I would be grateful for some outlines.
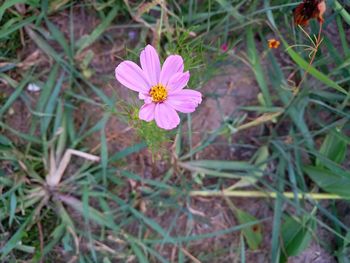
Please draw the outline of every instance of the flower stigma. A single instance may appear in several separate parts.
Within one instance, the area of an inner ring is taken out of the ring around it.
[[[152,98],[152,101],[155,102],[164,102],[162,101],[166,100],[168,93],[166,87],[161,84],[157,84],[151,88],[150,93],[149,93]]]

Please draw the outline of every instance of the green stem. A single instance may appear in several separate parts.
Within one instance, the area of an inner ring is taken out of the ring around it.
[[[280,193],[273,192],[251,191],[236,191],[225,190],[221,191],[190,191],[190,196],[197,196],[218,197],[222,196],[227,197],[233,197],[256,198],[276,198]],[[324,200],[328,200],[347,199],[335,194],[321,193],[298,193],[297,196],[298,199],[305,199]],[[280,194],[289,199],[295,198],[295,194],[292,192],[285,192]]]

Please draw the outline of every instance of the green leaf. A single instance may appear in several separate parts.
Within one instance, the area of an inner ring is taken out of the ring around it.
[[[47,25],[47,26],[51,33],[53,37],[61,46],[65,53],[71,61],[72,63],[73,61],[73,55],[71,54],[71,50],[62,32],[52,23],[46,18],[45,21]]]
[[[6,37],[8,35],[20,29],[28,24],[29,24],[35,20],[36,18],[35,16],[31,16],[27,18],[18,22],[18,23],[12,25],[8,27],[2,26],[0,30],[0,39],[2,39]]]
[[[105,115],[103,118],[104,122],[103,127],[101,130],[101,134],[100,138],[101,144],[100,154],[101,156],[101,162],[103,178],[103,183],[106,184],[107,182],[107,177],[108,159],[108,148],[106,134],[106,125],[108,121],[109,117],[109,114],[105,114]]]
[[[55,84],[54,89],[53,87],[51,95],[48,99],[44,109],[45,116],[42,120],[41,125],[41,132],[42,134],[46,134],[48,128],[52,119],[53,119],[53,113],[56,107],[57,103],[59,99],[59,94],[63,86],[64,74],[60,74],[62,75],[60,76]]]
[[[262,229],[260,224],[256,224],[242,229],[242,232],[245,238],[250,249],[254,250],[258,249],[262,241]],[[244,224],[252,222],[256,222],[257,220],[255,217],[239,209],[235,209],[235,214],[239,223],[240,224]]]
[[[25,0],[6,0],[8,1],[4,1],[0,7],[0,22],[1,22],[4,12],[5,14],[6,9],[11,8],[9,7],[13,6],[17,4],[24,3],[28,2]]]
[[[16,232],[4,246],[0,249],[0,253],[1,255],[0,259],[4,259],[4,257],[12,251],[18,244],[21,240],[23,236],[25,233],[25,229],[27,226],[31,221],[34,214],[34,210],[26,219],[24,223],[20,226]]]
[[[43,255],[47,255],[55,246],[61,239],[66,232],[66,230],[67,226],[63,223],[59,225],[51,232],[50,237],[50,241],[46,244],[44,248]]]
[[[114,5],[113,9],[112,9],[101,23],[94,29],[90,35],[86,36],[86,35],[80,38],[77,43],[78,50],[77,52],[78,54],[84,49],[90,45],[100,37],[100,36],[107,28],[116,16],[117,16],[119,8],[119,5]]]
[[[179,163],[179,166],[182,168],[186,169],[195,173],[200,173],[204,175],[217,177],[228,178],[241,178],[246,175],[237,174],[230,172],[222,172],[215,170],[208,169],[194,166],[187,165],[186,163]]]
[[[49,1],[50,5],[49,3],[49,9],[48,13],[50,13],[54,12],[58,10],[63,6],[70,2],[70,0],[53,0]]]
[[[13,218],[14,220],[17,204],[17,200],[15,192],[14,191],[11,195],[10,200],[10,208],[9,225],[11,226],[13,222]]]
[[[266,11],[265,10],[268,19],[272,26],[276,29],[278,28],[275,21],[272,10],[271,9],[270,5],[269,0],[264,0],[264,7]]]
[[[344,240],[342,240],[342,244],[340,245],[339,246],[338,250],[334,253],[336,256],[339,263],[350,263],[350,257],[349,259],[350,251],[349,245],[350,243],[350,232],[347,232],[347,233]]]
[[[18,130],[11,127],[2,122],[0,122],[0,127],[4,129],[9,131],[15,135],[29,142],[37,143],[38,144],[42,143],[42,141],[36,137],[28,135],[29,134],[22,133],[18,131]]]
[[[309,217],[305,217],[300,221],[298,221],[292,217],[288,217],[284,224],[282,226],[282,235],[283,245],[282,254],[280,259],[280,263],[283,263],[287,261],[288,257],[292,256],[296,256],[306,249],[310,243],[312,239],[312,233],[316,228],[316,219]]]
[[[253,185],[257,182],[259,178],[263,176],[263,174],[267,167],[267,160],[269,156],[268,148],[267,146],[263,146],[259,148],[255,154],[253,162],[253,166],[254,164],[257,168],[257,171],[252,172],[253,176],[245,177],[244,177],[232,186],[231,189]]]
[[[245,244],[243,235],[241,233],[240,238],[240,253],[241,263],[245,263],[246,262],[245,251]]]
[[[130,245],[137,258],[138,258],[138,262],[141,263],[147,263],[149,262],[146,256],[142,250],[138,245],[139,244],[133,243],[135,242],[130,242]]]
[[[291,48],[289,46],[286,41],[282,38],[281,38],[283,43],[286,48],[286,51],[293,60],[299,66],[304,70],[308,70],[309,74],[313,76],[317,79],[322,82],[326,85],[346,95],[348,94],[348,92],[327,76],[312,66],[309,65],[309,62],[305,61],[300,55]]]
[[[268,52],[268,57],[272,67],[269,67],[269,79],[271,83],[274,87],[280,99],[283,103],[287,109],[286,113],[290,116],[296,126],[299,129],[306,141],[306,144],[309,149],[314,149],[314,143],[311,134],[304,118],[305,107],[299,107],[299,105],[294,104],[290,105],[292,98],[293,100],[293,95],[290,90],[285,88],[280,87],[286,87],[287,81],[284,76],[284,72],[281,70],[281,66],[277,63],[277,59],[275,57],[272,52]]]
[[[1,105],[0,110],[0,118],[1,118],[18,98],[21,94],[23,90],[29,81],[31,80],[29,76],[30,74],[31,73],[27,73],[21,82],[18,86],[10,96],[7,100],[4,105]]]
[[[249,59],[249,61],[251,65],[257,81],[259,85],[261,91],[263,95],[264,101],[267,104],[263,106],[272,106],[271,98],[265,78],[265,75],[262,69],[262,67],[260,63],[260,58],[258,54],[258,52],[256,48],[254,36],[252,27],[249,27],[248,31],[247,32],[247,44],[248,48],[247,52]]]
[[[226,12],[231,15],[234,19],[238,21],[242,21],[244,18],[244,17],[239,11],[240,6],[245,2],[242,2],[240,3],[235,6],[230,2],[232,1],[222,0],[216,0],[216,2],[220,4],[223,9]]]
[[[7,136],[1,135],[0,136],[0,145],[7,146],[11,146],[12,144],[11,140],[6,137]]]
[[[100,225],[108,227],[112,229],[116,229],[118,228],[115,224],[113,220],[113,218],[109,217],[92,207],[87,203],[84,204],[79,200],[72,197],[66,196],[61,195],[60,198],[64,203],[70,206],[78,212],[85,216],[87,216],[89,220],[91,220]]]
[[[327,135],[320,149],[320,154],[333,161],[336,163],[340,164],[345,160],[347,147],[347,143],[342,139],[342,135],[341,131],[335,130],[334,130],[327,134]],[[322,166],[322,159],[318,158],[316,162],[317,166],[323,167]]]
[[[204,175],[226,178],[241,178],[248,175],[238,173],[238,171],[244,172],[257,170],[255,166],[248,163],[249,162],[233,161],[209,160],[199,160],[195,161],[183,162],[179,163],[179,166],[190,171],[197,173],[206,174]]]
[[[247,162],[241,161],[231,161],[211,160],[200,160],[196,161],[193,161],[185,162],[185,164],[191,166],[195,167],[199,167],[209,169],[219,170],[221,171],[225,170],[234,171],[240,171],[253,170],[256,168],[255,167]]]
[[[139,143],[126,148],[118,152],[111,156],[110,155],[109,161],[110,163],[115,162],[121,159],[126,157],[131,154],[136,153],[144,149],[147,145],[144,143]]]
[[[340,13],[340,14],[343,18],[345,22],[349,25],[350,25],[350,15],[344,7],[336,0],[334,0],[334,10]]]
[[[28,27],[26,32],[29,36],[36,44],[41,50],[49,56],[53,58],[56,62],[61,62],[62,64],[62,59],[60,54],[56,52],[56,51],[51,45],[47,43],[43,37],[39,34],[35,32],[35,31]]]
[[[36,111],[44,113],[45,106],[47,105],[52,95],[53,91],[53,89],[57,80],[58,70],[59,70],[59,66],[56,62],[51,68],[50,73],[42,90],[40,93],[40,96],[36,107]]]
[[[312,166],[304,166],[303,170],[320,188],[330,193],[337,194],[346,198],[350,198],[350,173],[348,172],[339,173],[336,174],[324,168]]]
[[[278,194],[275,201],[274,210],[274,214],[272,224],[271,250],[271,262],[275,263],[279,261],[281,254],[280,233],[282,216],[283,212],[284,198],[282,198],[282,195]],[[276,190],[280,193],[284,192],[285,186],[285,179],[284,181],[286,165],[286,158],[280,157],[279,163],[277,167],[277,178],[280,179],[276,182],[278,183]]]
[[[104,257],[102,263],[113,263],[108,259],[110,258]]]

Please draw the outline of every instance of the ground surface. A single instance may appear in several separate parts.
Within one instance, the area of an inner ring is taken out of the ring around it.
[[[204,236],[241,225],[234,211],[238,208],[263,221],[259,226],[263,237],[258,249],[245,251],[246,262],[270,262],[271,241],[274,228],[275,200],[266,198],[241,198],[172,196],[168,191],[152,197],[152,185],[146,181],[161,182],[187,190],[213,189],[221,190],[235,184],[238,179],[227,179],[181,169],[178,163],[184,162],[176,151],[176,143],[179,138],[174,136],[155,152],[143,146],[140,150],[112,163],[110,167],[117,168],[110,174],[118,183],[108,189],[119,198],[131,203],[131,207],[140,212],[174,237]],[[208,79],[203,76],[198,84],[193,83],[190,88],[199,89],[203,94],[203,102],[195,113],[191,115],[191,131],[187,125],[188,117],[183,115],[184,123],[182,129],[183,153],[199,146],[212,135],[218,133],[208,146],[189,157],[185,161],[208,160],[249,161],[259,147],[263,146],[274,131],[275,123],[271,122],[238,132],[232,132],[233,122],[242,118],[243,122],[253,121],[259,116],[260,112],[244,111],[240,107],[261,105],[258,98],[260,86],[251,67],[236,58],[245,47],[245,43],[241,43],[227,53],[218,49],[219,54],[204,53],[210,63],[217,63],[215,56],[225,56]],[[79,82],[72,84],[65,83],[60,92],[61,102],[74,106],[74,123],[76,127],[91,127],[109,114],[104,130],[108,147],[106,151],[111,156],[144,140],[136,128],[123,114],[123,104],[140,105],[135,94],[118,83],[114,77],[114,68],[125,59],[135,60],[144,43],[157,40],[138,17],[132,17],[137,23],[128,22],[124,15],[119,16],[100,38],[74,58],[76,65],[89,82],[93,84],[109,98],[115,98],[115,111],[103,103],[100,97],[85,85]],[[181,246],[161,242],[153,247],[162,257],[171,262],[180,262],[180,253],[191,262],[238,262],[241,258],[242,232],[235,231],[206,238],[197,238]],[[139,262],[127,242],[126,233],[145,239],[154,237],[154,228],[142,226],[146,219],[131,221],[129,212],[123,218],[122,203],[109,200],[104,203],[98,196],[89,203],[96,209],[109,206],[108,211],[122,210],[114,216],[117,223],[126,225],[117,240],[109,230],[102,234],[98,224],[92,224],[90,229],[95,238],[105,235],[110,238],[106,243],[93,243],[105,254],[112,254],[113,262]],[[29,36],[32,28],[28,26],[21,31],[22,46],[15,51],[20,63],[15,70],[10,71],[9,76],[19,82],[28,69],[35,65],[34,74],[39,82],[45,83],[48,75],[56,62]],[[76,39],[88,34],[102,22],[96,11],[79,5],[69,10],[53,13],[49,17],[66,38],[70,39],[70,22],[74,24],[73,34]],[[39,102],[42,91],[28,91],[26,85],[21,97],[14,102],[1,121],[14,130],[25,134],[30,133],[34,117],[32,111]],[[328,245],[334,243],[335,237],[319,226],[313,234],[317,236],[300,255],[288,258],[290,263],[336,263],[333,248]],[[102,155],[103,147],[100,128],[79,142],[79,147],[88,153]],[[50,255],[56,263],[58,257],[64,258],[62,262],[78,262],[73,250],[58,244]],[[254,40],[261,55],[260,60],[266,77],[269,64],[266,49],[260,35],[256,34]],[[273,51],[286,73],[296,72],[291,67],[294,63],[281,49]],[[264,183],[273,185],[276,181],[275,172],[279,169],[276,159],[267,164]],[[3,129],[2,133],[21,149],[25,148],[26,140],[20,138],[9,129]],[[67,210],[76,223],[77,228],[86,229],[84,217],[73,208],[68,206]],[[80,250],[88,254],[92,245],[91,238],[82,235],[80,230],[79,234]],[[3,79],[0,83],[1,97],[9,98],[13,92],[10,83]],[[334,20],[326,35],[333,39],[336,47],[341,46]],[[285,141],[291,133],[286,133],[289,126],[283,123],[277,131]],[[83,165],[83,161],[74,160],[64,178]],[[121,177],[122,169],[141,176],[142,180]],[[63,51],[58,42],[48,36],[48,44],[59,53]],[[86,99],[73,98],[68,94],[70,89],[77,89]],[[295,207],[286,204],[279,208],[284,212],[294,214]],[[2,166],[7,172],[15,170],[7,160]],[[78,193],[78,187],[63,189],[73,196]],[[99,187],[90,176],[91,192]],[[346,204],[338,209],[341,215],[346,214],[347,208]],[[316,219],[322,222],[329,220],[323,215],[316,215]],[[305,205],[305,214],[311,213],[313,206]],[[92,53],[91,61],[84,67],[84,60]],[[319,204],[324,207],[334,207],[326,201]],[[244,190],[257,190],[254,185]],[[344,216],[342,220],[348,225],[348,218]],[[40,133],[37,129],[33,134],[40,137]],[[150,262],[158,262],[154,255]],[[191,134],[191,145],[186,138]],[[169,169],[173,169],[174,173],[168,176]],[[45,241],[49,241],[50,237],[44,236]],[[278,100],[277,106],[284,105]],[[158,17],[158,9],[153,14]],[[345,34],[348,41],[350,34]],[[278,95],[273,94],[274,101]]]

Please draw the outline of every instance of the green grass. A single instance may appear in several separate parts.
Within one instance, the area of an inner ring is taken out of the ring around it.
[[[336,262],[349,262],[349,227],[346,217],[350,195],[349,153],[350,44],[347,35],[350,15],[345,7],[349,1],[328,1],[322,35],[323,41],[312,65],[308,67],[310,54],[300,45],[311,45],[310,40],[292,21],[292,10],[299,2],[287,3],[281,0],[247,1],[210,0],[170,1],[163,5],[131,1],[7,1],[0,8],[0,261],[67,262],[75,257],[78,262],[221,262],[233,255],[237,261],[248,262],[253,253],[268,254],[268,262],[287,262],[288,257],[298,256],[310,246],[311,242],[317,243]],[[154,123],[145,123],[137,118],[139,103],[134,94],[120,95],[110,63],[128,59],[138,62],[139,52],[148,43],[154,44],[163,59],[173,53],[183,55],[186,70],[191,72],[190,88],[203,91],[210,80],[225,74],[224,68],[235,68],[236,72],[249,72],[258,91],[253,103],[240,105],[226,115],[222,112],[220,100],[227,95],[218,92],[219,87],[205,90],[203,103],[195,113],[182,116],[180,127],[170,132],[161,131]],[[217,101],[217,108],[211,108],[220,118],[220,126],[202,130],[193,125],[207,99]],[[223,158],[207,155],[213,148],[223,152],[235,149],[237,154]],[[256,202],[268,212],[261,213],[251,208],[250,194],[257,192]],[[40,61],[22,66],[28,56],[35,50],[40,51]],[[281,40],[281,47],[275,50],[267,48],[269,37]],[[312,21],[306,30],[312,38],[318,31],[318,22]],[[229,220],[221,227],[213,221],[217,212]],[[37,83],[41,88],[40,93],[27,92],[28,83]],[[304,75],[308,71],[304,82],[296,89],[296,84]],[[220,49],[224,42],[230,46],[228,53]],[[110,129],[115,122],[123,128]],[[321,201],[318,194],[330,201]],[[209,244],[212,249],[201,249]]]

